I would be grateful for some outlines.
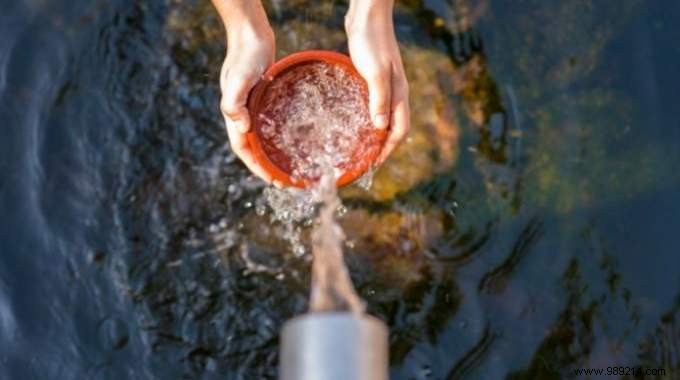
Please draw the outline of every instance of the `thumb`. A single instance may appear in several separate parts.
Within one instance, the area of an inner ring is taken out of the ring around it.
[[[375,74],[369,75],[366,79],[369,92],[369,107],[372,121],[375,127],[382,129],[386,128],[389,125],[391,104],[391,74],[390,70],[382,70]]]
[[[220,105],[221,110],[224,116],[232,121],[240,133],[244,133],[248,131],[250,127],[250,119],[248,110],[246,106],[249,92],[257,81],[258,76],[253,74],[246,75],[230,72],[223,84],[222,89],[223,96]]]

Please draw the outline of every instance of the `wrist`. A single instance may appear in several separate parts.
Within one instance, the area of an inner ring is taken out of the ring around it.
[[[260,1],[244,0],[224,1],[226,0],[213,0],[217,7],[225,27],[227,35],[228,42],[233,43],[240,41],[256,39],[273,39],[273,32],[264,9]],[[227,9],[226,5],[230,5]]]
[[[269,23],[265,20],[242,19],[227,26],[227,43],[229,47],[246,48],[251,47],[255,44],[274,44],[274,33]]]
[[[227,26],[227,42],[229,46],[237,46],[250,43],[253,41],[264,42],[274,42],[274,33],[270,25],[266,22],[263,23],[241,20],[238,22]]]
[[[345,30],[349,37],[354,33],[365,31],[369,25],[376,26],[391,26],[392,22],[393,0],[351,0],[349,9],[345,17]]]

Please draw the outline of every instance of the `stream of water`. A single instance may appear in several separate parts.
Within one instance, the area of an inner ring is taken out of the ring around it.
[[[309,308],[310,312],[346,311],[358,314],[364,313],[365,308],[364,303],[356,293],[343,258],[343,247],[346,237],[341,226],[337,223],[336,218],[344,208],[337,193],[336,182],[336,170],[327,165],[320,178],[307,189],[284,188],[278,189],[271,187],[264,189],[263,194],[271,214],[271,221],[284,225],[284,237],[290,245],[290,250],[302,257],[307,251],[301,235],[300,225],[311,226],[311,248],[312,258]],[[258,268],[257,264],[250,263],[253,271],[267,271],[268,268]],[[370,172],[363,178],[371,176]],[[262,210],[262,214],[267,212]]]
[[[300,244],[299,235],[291,224],[312,218],[311,244],[313,257],[311,283],[310,312],[347,311],[362,313],[364,309],[363,302],[356,293],[343,259],[343,245],[345,236],[335,217],[342,204],[337,194],[336,181],[350,165],[361,160],[360,155],[371,149],[372,140],[366,137],[373,127],[369,117],[365,85],[341,67],[322,62],[313,62],[292,67],[276,78],[268,87],[259,116],[262,125],[259,132],[269,157],[297,180],[305,180],[310,185],[308,190],[267,190],[274,216],[291,215],[285,210],[304,210],[308,212],[280,222],[288,224],[287,231],[294,246]],[[318,208],[316,217],[308,213]]]

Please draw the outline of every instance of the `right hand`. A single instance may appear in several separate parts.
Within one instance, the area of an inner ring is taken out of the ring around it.
[[[247,106],[249,92],[253,88],[264,72],[274,61],[275,53],[275,41],[274,34],[268,23],[257,25],[247,24],[235,26],[228,29],[228,41],[227,54],[221,70],[220,81],[222,96],[220,104],[220,108],[224,117],[232,151],[240,158],[250,171],[268,183],[279,187],[282,185],[277,181],[273,181],[272,176],[258,164],[246,139],[246,133],[251,129],[251,122]]]
[[[407,134],[410,126],[409,87],[394,30],[392,11],[393,2],[384,0],[352,0],[345,21],[345,25],[351,59],[360,75],[366,80],[369,92],[369,107],[373,124],[378,128],[389,128],[387,139],[377,161],[381,165]]]

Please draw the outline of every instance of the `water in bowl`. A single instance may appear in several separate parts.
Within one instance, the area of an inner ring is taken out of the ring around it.
[[[277,76],[268,87],[262,101],[263,106],[259,111],[257,132],[263,144],[263,149],[273,163],[297,180],[318,181],[322,175],[322,165],[326,164],[334,169],[336,176],[361,166],[363,157],[372,157],[371,153],[381,146],[373,132],[373,127],[369,115],[366,88],[362,81],[348,72],[346,68],[319,61],[293,66]]]

